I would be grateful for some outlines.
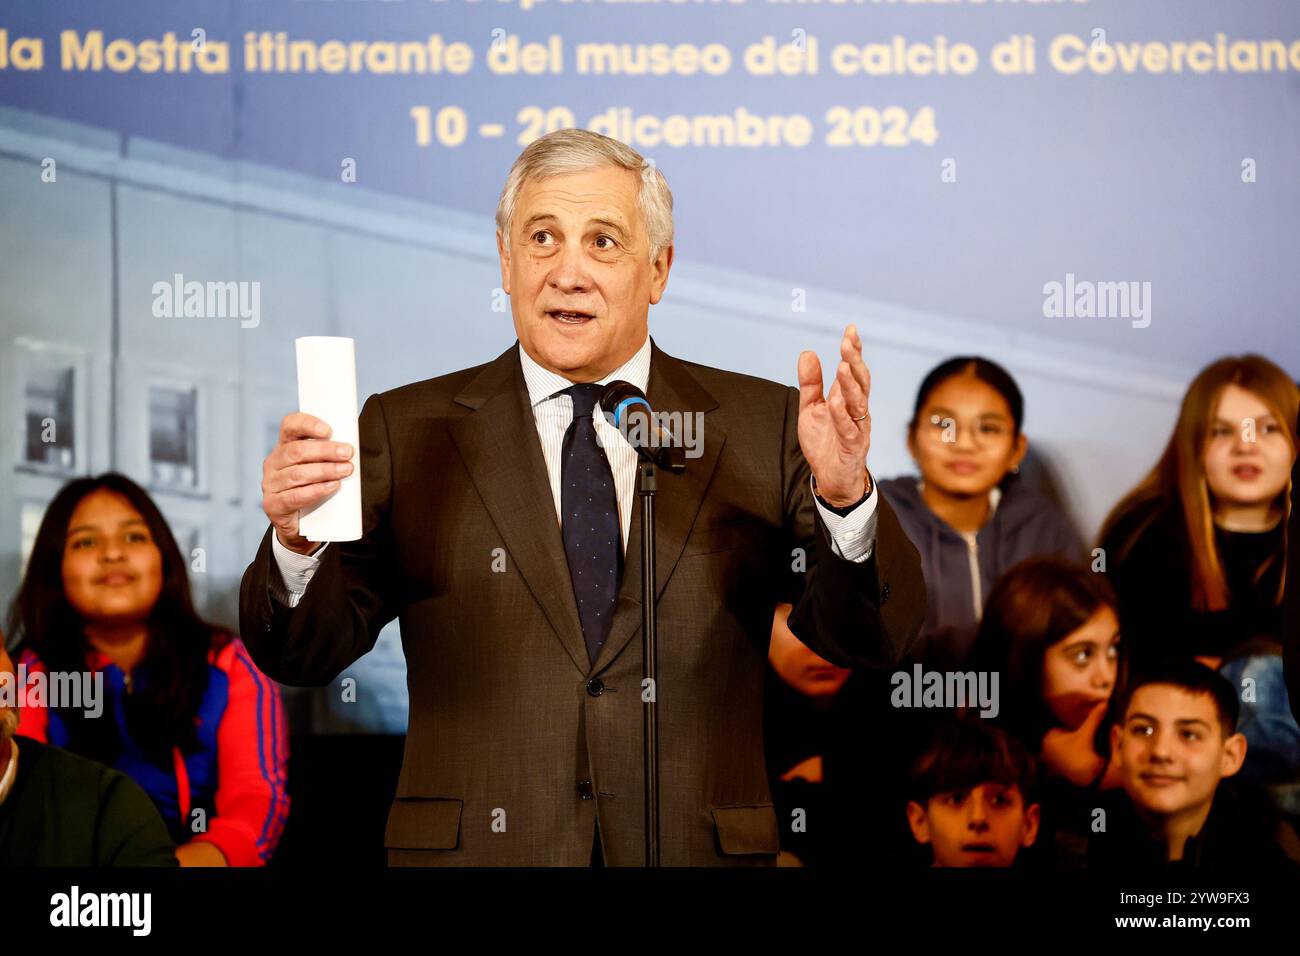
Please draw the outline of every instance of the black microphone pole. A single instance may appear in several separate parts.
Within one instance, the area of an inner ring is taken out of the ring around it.
[[[600,406],[627,438],[630,432],[637,440],[628,439],[638,453],[638,478],[637,491],[641,504],[641,566],[643,677],[642,686],[644,757],[644,810],[645,860],[648,867],[660,867],[660,799],[657,698],[658,691],[656,597],[656,561],[655,495],[657,488],[656,465],[680,474],[685,468],[683,449],[653,425],[653,413],[648,401],[639,389],[625,382],[613,382],[608,385],[600,400]],[[627,427],[630,415],[642,415],[644,425]]]
[[[641,547],[643,667],[642,696],[643,703],[645,844],[646,867],[656,868],[660,866],[660,841],[658,721],[657,703],[658,685],[657,652],[655,534],[655,493],[657,489],[654,461],[645,456],[638,461],[638,494],[641,504]]]

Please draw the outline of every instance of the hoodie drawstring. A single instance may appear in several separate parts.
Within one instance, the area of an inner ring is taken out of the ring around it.
[[[982,591],[977,534],[973,532],[960,532],[966,544],[969,564],[974,620],[978,623],[982,618]]]

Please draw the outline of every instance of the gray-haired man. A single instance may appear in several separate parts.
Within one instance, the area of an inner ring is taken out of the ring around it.
[[[845,330],[839,365],[828,396],[813,352],[798,356],[799,389],[685,362],[661,352],[648,336],[648,311],[664,294],[673,258],[672,198],[663,176],[632,149],[596,133],[566,129],[536,140],[515,160],[497,209],[498,250],[518,343],[487,364],[370,396],[360,416],[364,538],[314,549],[298,532],[297,511],[334,492],[353,450],[328,440],[328,425],[304,414],[288,414],[263,470],[263,507],[272,525],[242,582],[242,634],[257,663],[273,678],[292,684],[325,684],[373,646],[381,627],[398,616],[408,667],[410,718],[404,764],[385,839],[392,865],[643,863],[640,583],[634,449],[593,407],[598,384],[624,379],[646,392],[656,411],[703,416],[702,447],[683,473],[659,475],[657,531],[662,857],[664,865],[773,864],[778,850],[778,825],[764,771],[760,701],[774,604],[785,595],[797,604],[789,625],[814,651],[843,666],[892,666],[913,640],[925,610],[919,559],[866,470],[869,378],[856,329]]]

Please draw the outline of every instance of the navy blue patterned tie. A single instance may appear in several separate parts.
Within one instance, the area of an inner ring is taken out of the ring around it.
[[[578,611],[590,659],[594,663],[611,625],[621,576],[623,557],[620,522],[615,484],[607,457],[597,441],[592,418],[594,406],[603,386],[592,384],[578,384],[564,390],[573,400],[574,418],[563,439],[561,482],[562,534]]]

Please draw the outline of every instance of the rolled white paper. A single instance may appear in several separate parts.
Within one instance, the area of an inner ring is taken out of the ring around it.
[[[326,421],[332,430],[329,440],[348,443],[353,447],[353,471],[342,479],[340,487],[325,499],[299,512],[299,533],[309,541],[318,542],[359,540],[362,532],[359,433],[354,340],[346,337],[310,336],[295,339],[300,410]]]

